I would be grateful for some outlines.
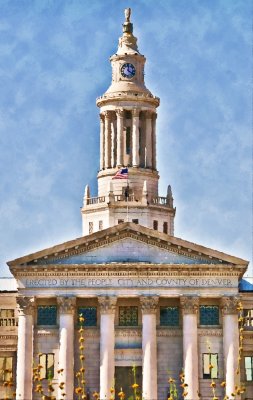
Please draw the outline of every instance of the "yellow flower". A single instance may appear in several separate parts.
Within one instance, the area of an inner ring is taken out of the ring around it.
[[[82,392],[82,388],[81,387],[77,387],[76,389],[75,387],[75,393],[77,394],[81,394]]]
[[[186,397],[188,394],[188,392],[183,392],[183,397]]]
[[[170,383],[174,383],[176,381],[174,379],[170,377],[168,381]]]
[[[110,389],[111,394],[112,393],[114,393],[114,388],[112,386]]]
[[[84,342],[84,338],[82,337],[80,337],[79,340],[80,344],[82,342]]]
[[[136,383],[135,382],[132,386],[133,389],[135,389],[139,387],[140,386]]]
[[[223,387],[227,386],[226,385],[226,382],[224,381],[222,382],[221,382],[220,386]]]
[[[216,386],[216,384],[213,380],[210,385],[210,387],[215,388]]]
[[[79,359],[80,357],[80,360],[84,360],[85,358],[85,356],[84,355],[80,355]]]
[[[214,368],[215,367],[211,364],[209,364],[209,370]]]

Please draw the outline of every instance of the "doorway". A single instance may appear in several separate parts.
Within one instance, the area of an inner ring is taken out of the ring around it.
[[[122,389],[125,394],[125,400],[135,400],[134,394],[134,390],[132,387],[134,381],[140,386],[136,389],[137,393],[137,396],[141,397],[142,389],[142,368],[141,366],[135,367],[117,367],[116,365],[115,370],[115,398],[118,398],[118,394],[121,390]],[[135,374],[135,378],[134,380],[134,376]]]

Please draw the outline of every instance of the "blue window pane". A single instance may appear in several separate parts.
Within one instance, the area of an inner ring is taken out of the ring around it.
[[[97,324],[97,308],[95,307],[79,307],[78,310],[78,318],[81,314],[83,318],[84,316],[84,321],[82,324],[82,325],[87,327],[96,326]],[[80,321],[79,324],[80,326]]]
[[[200,325],[219,325],[219,307],[217,306],[200,306]]]
[[[160,325],[163,326],[179,326],[179,308],[177,307],[160,307]]]
[[[37,325],[56,325],[57,323],[57,306],[38,306],[37,311]]]

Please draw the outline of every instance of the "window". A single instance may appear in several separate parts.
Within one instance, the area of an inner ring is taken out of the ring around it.
[[[9,357],[1,356],[0,359],[0,383],[11,380],[13,376],[13,357]]]
[[[120,306],[119,309],[119,326],[138,326],[138,307],[136,306]]]
[[[158,222],[159,221],[155,220],[153,222],[153,228],[154,230],[158,230]]]
[[[17,325],[17,321],[15,317],[14,316],[14,309],[1,309],[0,312],[0,326],[15,326]]]
[[[101,219],[99,222],[99,230],[103,230],[103,222]]]
[[[46,354],[41,354],[39,357],[39,363],[42,367],[40,370],[40,378],[43,379],[53,379],[54,375],[54,355],[53,353],[50,353]]]
[[[203,353],[203,378],[206,379],[214,379],[218,378],[218,354],[205,353],[204,355]]]
[[[168,224],[169,223],[165,222],[163,224],[163,233],[167,234],[168,232]]]
[[[118,224],[123,223],[124,223],[124,219],[118,219]]]
[[[137,219],[132,219],[132,222],[136,224],[140,223],[139,222],[139,220]]]
[[[170,307],[160,307],[160,325],[163,326],[179,326],[179,309],[178,307],[174,307],[168,306]]]
[[[125,113],[125,118],[127,119],[131,119],[132,116],[131,111],[126,110]]]
[[[253,381],[253,356],[245,356],[244,360],[245,362],[245,369],[246,381]]]
[[[200,306],[200,325],[219,325],[219,308],[218,306],[214,306],[202,305],[204,306]]]
[[[57,306],[51,305],[45,305],[41,306],[38,306],[37,309],[37,325],[56,325],[57,323]]]
[[[92,234],[93,232],[93,222],[89,222],[89,234]]]
[[[132,128],[128,127],[126,129],[126,154],[128,155],[130,154],[131,140],[131,129]]]
[[[253,327],[253,309],[244,309],[243,311],[244,323],[244,327]]]
[[[82,315],[84,318],[83,326],[88,327],[96,326],[97,324],[97,308],[95,307],[79,307],[78,310],[78,318],[82,313]],[[80,325],[80,322],[79,323]]]

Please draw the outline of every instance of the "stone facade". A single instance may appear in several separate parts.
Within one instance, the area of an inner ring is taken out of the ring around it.
[[[145,86],[143,75],[145,57],[139,53],[130,18],[130,11],[126,9],[126,18],[117,53],[111,57],[112,69],[112,83],[106,93],[96,101],[100,111],[100,170],[98,174],[98,196],[92,198],[86,186],[82,209],[83,237],[7,262],[19,289],[0,293],[1,311],[0,325],[1,329],[0,360],[11,367],[17,400],[40,399],[32,379],[32,364],[42,364],[42,386],[46,388],[48,378],[52,379],[56,398],[62,399],[61,381],[68,400],[75,400],[77,383],[75,373],[80,367],[79,314],[85,317],[84,335],[85,375],[88,399],[92,397],[92,392],[99,391],[101,400],[112,398],[111,387],[115,385],[117,393],[121,385],[128,394],[129,388],[128,373],[135,365],[144,400],[166,400],[169,396],[169,377],[174,378],[181,397],[179,375],[184,370],[187,391],[186,400],[209,400],[213,397],[210,385],[215,380],[219,400],[227,394],[229,399],[253,399],[253,292],[239,291],[238,286],[248,266],[248,261],[175,237],[174,232],[175,209],[170,185],[166,196],[159,198],[158,189],[159,176],[156,166],[156,109],[160,102]],[[238,306],[241,302],[246,312],[243,321],[243,334],[238,327]],[[239,375],[246,389],[245,393],[234,396],[230,395],[239,383]],[[128,168],[128,179],[112,179],[122,167]],[[0,398],[4,398],[6,390],[2,384],[7,377],[3,371],[0,386]],[[227,383],[225,388],[220,385],[225,379]],[[213,371],[207,366],[213,363]]]

